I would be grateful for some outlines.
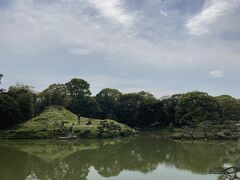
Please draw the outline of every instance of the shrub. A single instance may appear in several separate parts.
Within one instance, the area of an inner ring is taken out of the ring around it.
[[[92,125],[92,121],[90,120],[88,120],[86,124],[87,125]]]
[[[85,138],[89,138],[91,131],[88,129],[84,131],[81,135],[81,137]]]
[[[227,130],[225,130],[224,133],[225,136],[231,136],[232,135],[231,131]]]

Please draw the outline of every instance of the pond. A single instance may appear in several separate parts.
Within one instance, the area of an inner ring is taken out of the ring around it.
[[[87,140],[69,141],[47,140],[12,140],[0,142],[0,179],[5,180],[23,180],[27,179],[52,180],[103,180],[107,179],[116,180],[144,180],[142,179],[153,180],[159,179],[168,180],[213,180],[218,179],[218,175],[208,174],[211,169],[227,164],[233,163],[240,159],[239,154],[233,152],[240,152],[240,142],[186,142],[165,140],[155,135],[144,135],[136,137],[120,139],[104,140]]]

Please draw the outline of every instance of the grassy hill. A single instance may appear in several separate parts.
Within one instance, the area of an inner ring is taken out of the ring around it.
[[[20,125],[15,130],[5,131],[0,131],[0,138],[19,139],[23,139],[27,138],[30,139],[37,138],[35,139],[49,138],[53,138],[61,136],[67,136],[73,134],[81,138],[112,138],[124,136],[123,137],[129,136],[134,134],[134,130],[126,125],[117,122],[109,119],[103,120],[88,118],[81,117],[80,122],[78,124],[77,116],[71,112],[62,107],[50,107],[43,112],[39,115]]]

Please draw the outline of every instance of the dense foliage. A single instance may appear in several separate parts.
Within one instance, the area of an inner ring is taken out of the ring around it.
[[[11,86],[7,92],[2,91],[0,95],[0,118],[1,116],[0,124],[0,128],[3,129],[7,128],[12,127],[17,124],[25,121],[31,118],[35,115],[36,95],[32,90],[31,87],[23,85],[18,85],[14,86]]]
[[[240,120],[240,101],[238,101],[232,97],[227,95],[224,95],[216,97],[216,99],[219,103],[221,105],[222,115],[223,121],[236,121]]]
[[[3,76],[3,74],[0,74],[0,82],[1,84],[1,79]]]
[[[228,95],[224,95],[215,97],[211,96],[206,93],[197,91],[182,94],[178,94],[160,99],[155,98],[152,94],[143,91],[136,93],[130,93],[124,94],[116,89],[107,88],[102,90],[95,96],[91,96],[90,86],[89,83],[81,79],[75,78],[64,84],[53,84],[41,92],[39,93],[34,92],[30,86],[20,85],[11,86],[7,91],[1,90],[0,95],[0,129],[9,129],[35,116],[50,106],[62,106],[80,116],[104,119],[112,119],[124,123],[133,127],[158,127],[162,128],[167,127],[184,127],[200,125],[205,123],[210,124],[221,124],[238,121],[240,120],[240,101]],[[0,81],[3,76],[4,75],[0,74]]]
[[[100,118],[106,118],[113,119],[117,119],[117,114],[118,104],[119,100],[122,95],[122,93],[115,89],[106,88],[106,89],[101,90],[96,96],[96,101],[99,106],[100,110]]]
[[[213,97],[209,96],[207,93],[199,92],[189,92],[191,93],[183,94],[177,103],[176,108],[176,114],[175,112],[176,118],[176,122],[181,126],[192,125],[196,124],[200,122],[210,121],[212,123],[219,123],[221,119],[221,109],[220,105],[217,100]]]

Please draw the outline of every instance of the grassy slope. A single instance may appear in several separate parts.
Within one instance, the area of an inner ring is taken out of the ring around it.
[[[84,138],[112,138],[122,136],[129,136],[134,134],[134,130],[127,126],[123,124],[118,123],[112,120],[102,120],[87,118],[82,117],[79,125],[77,120],[77,116],[69,111],[61,107],[53,108],[55,107],[50,107],[42,113],[36,117],[22,124],[14,130],[10,131],[4,131],[0,132],[0,137],[5,138],[51,138],[59,136],[65,136],[70,134],[70,127],[72,127],[73,133],[79,137]],[[61,126],[63,121],[65,126],[61,127]]]

